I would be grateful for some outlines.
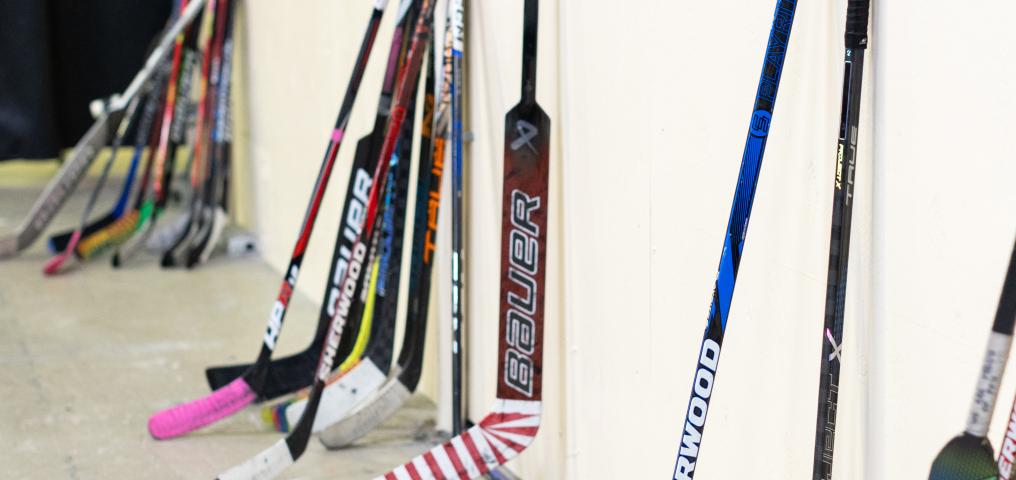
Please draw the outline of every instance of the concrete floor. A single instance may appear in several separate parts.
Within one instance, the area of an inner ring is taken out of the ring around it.
[[[45,278],[40,271],[48,255],[41,240],[21,256],[0,263],[0,392],[6,408],[0,409],[0,478],[91,479],[145,478],[162,479],[210,478],[274,443],[280,434],[260,432],[242,421],[233,421],[173,441],[155,441],[146,433],[147,416],[158,409],[206,394],[203,367],[254,359],[268,311],[282,277],[255,257],[239,259],[218,258],[196,271],[160,270],[154,257],[139,257],[125,269],[113,270],[105,257],[57,278]],[[433,404],[419,397],[405,411],[353,448],[328,453],[315,438],[299,461],[282,478],[316,478],[369,479],[429,448],[433,421]],[[41,189],[41,184],[6,179],[0,166],[0,233],[9,233],[20,221]],[[305,348],[317,318],[317,306],[299,294],[294,296],[277,354],[283,355]],[[74,226],[90,189],[85,183],[51,225],[51,231]],[[108,208],[116,192],[110,189],[97,210]],[[256,414],[251,407],[240,416]]]

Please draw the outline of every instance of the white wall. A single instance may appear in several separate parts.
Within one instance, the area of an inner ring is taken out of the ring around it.
[[[1016,6],[1010,2],[974,2],[961,6],[938,0],[927,2],[881,1],[876,10],[876,125],[876,238],[874,306],[878,334],[872,337],[872,357],[879,367],[871,370],[870,401],[881,406],[872,410],[869,450],[876,478],[904,478],[923,471],[944,442],[963,428],[1016,230],[1016,192],[1011,185],[1016,173],[1016,148],[1013,144],[1016,74],[1016,34],[1009,20],[1016,17]],[[989,436],[996,449],[1002,437],[1016,383],[1009,368]]]
[[[545,0],[541,5],[539,100],[553,121],[550,248],[544,388],[547,413],[538,441],[511,466],[526,479],[665,478],[671,472],[775,2]],[[940,0],[878,2],[865,85],[853,231],[836,464],[836,478],[922,478],[940,445],[961,429],[1014,234],[1011,141],[1015,35],[1006,23],[1016,8],[999,0],[957,9]],[[836,131],[839,113],[845,1],[800,1],[753,212],[698,469],[699,478],[807,479],[811,468],[829,236]],[[372,2],[246,0],[244,66],[256,226],[265,258],[281,270],[288,258]],[[476,140],[467,146],[469,405],[473,418],[486,412],[494,393],[503,115],[519,98],[522,1],[473,1],[467,4],[468,122]],[[442,423],[447,421],[448,262],[447,230],[441,232],[427,368],[421,390],[440,402]],[[301,275],[300,290],[320,300],[352,148],[344,148]],[[370,128],[393,14],[388,14],[346,138],[357,139]],[[998,414],[991,435],[997,444],[1006,415]],[[1000,412],[1016,385],[1007,377]]]

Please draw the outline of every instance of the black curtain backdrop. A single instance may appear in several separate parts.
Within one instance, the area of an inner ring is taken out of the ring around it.
[[[152,40],[164,28],[173,0],[0,0],[0,160],[17,158],[46,159],[56,158],[61,149],[73,146],[92,123],[88,108],[89,101],[122,91],[142,66]]]

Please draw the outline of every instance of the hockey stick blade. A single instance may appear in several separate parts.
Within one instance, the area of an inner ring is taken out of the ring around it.
[[[122,109],[102,114],[80,140],[55,176],[49,182],[30,211],[23,224],[11,235],[0,238],[0,259],[11,257],[31,245],[51,221],[80,182],[97,154],[113,136],[115,127],[125,113]]]

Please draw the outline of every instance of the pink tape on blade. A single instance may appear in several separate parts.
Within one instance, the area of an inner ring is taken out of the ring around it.
[[[81,235],[80,230],[75,230],[66,249],[48,261],[44,267],[44,273],[48,275],[53,275],[57,273],[61,265],[69,258],[80,239]]]
[[[168,439],[183,435],[231,415],[255,401],[256,395],[241,377],[203,398],[169,408],[156,413],[149,420],[148,426],[150,434],[157,439]]]

